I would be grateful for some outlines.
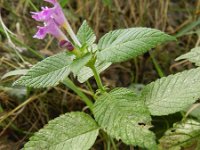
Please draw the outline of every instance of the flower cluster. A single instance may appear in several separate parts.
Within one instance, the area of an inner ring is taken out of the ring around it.
[[[72,51],[74,48],[72,44],[68,39],[64,33],[62,32],[61,27],[65,28],[67,30],[71,37],[78,46],[80,46],[80,44],[69,24],[66,18],[65,17],[61,7],[57,1],[58,0],[43,0],[50,3],[54,6],[50,8],[46,6],[47,7],[42,7],[42,11],[38,12],[31,12],[32,14],[32,18],[36,20],[37,21],[45,23],[43,27],[39,26],[37,27],[38,29],[37,33],[33,36],[34,38],[43,39],[44,39],[47,34],[49,34],[53,36],[58,39],[59,42],[62,47],[64,46],[70,51]],[[63,44],[64,43],[66,44]]]

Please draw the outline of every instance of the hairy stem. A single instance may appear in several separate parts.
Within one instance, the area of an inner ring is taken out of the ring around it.
[[[96,69],[94,65],[91,65],[89,66],[93,72],[95,80],[96,80],[97,85],[101,92],[105,92],[105,90],[100,77],[99,74]]]
[[[66,78],[62,83],[64,84],[71,89],[79,96],[80,96],[82,101],[87,105],[92,112],[93,112],[92,107],[93,107],[93,103],[80,89],[68,78]]]

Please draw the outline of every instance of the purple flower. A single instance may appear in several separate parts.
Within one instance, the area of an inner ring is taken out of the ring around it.
[[[43,39],[44,39],[47,34],[50,34],[57,38],[59,41],[65,40],[69,40],[67,38],[57,25],[54,21],[55,20],[51,19],[46,23],[45,22],[45,26],[42,27],[38,26],[38,31],[34,36],[34,38]]]
[[[38,12],[32,12],[32,19],[33,17],[36,21],[40,21],[44,23],[44,27],[42,27],[38,26],[38,31],[34,37],[35,38],[41,39],[45,38],[46,34],[50,34],[57,38],[60,41],[64,40],[68,40],[66,36],[64,34],[60,29],[59,27],[63,25],[67,21],[57,0],[45,0],[45,1],[50,3],[54,5],[52,8],[47,7],[42,7],[42,11]]]
[[[32,18],[36,20],[37,21],[43,21],[41,22],[48,21],[50,19],[51,19],[52,12],[53,12],[51,8],[46,7],[42,7],[42,11],[40,12],[31,12],[32,14]]]
[[[62,48],[66,48],[70,51],[72,51],[74,50],[74,46],[72,44],[67,38],[61,30],[60,28],[63,27],[66,29],[74,41],[80,46],[82,46],[81,45],[76,37],[67,20],[65,17],[61,7],[57,1],[58,0],[43,0],[50,3],[54,6],[50,8],[46,6],[47,7],[42,7],[42,11],[38,12],[32,12],[32,18],[33,18],[37,21],[43,22],[44,24],[44,26],[42,27],[38,26],[38,30],[36,34],[35,33],[34,38],[43,39],[44,39],[47,34],[48,34],[52,35],[58,39],[59,43],[59,44]]]
[[[52,6],[54,7],[50,8],[46,6],[47,7],[42,7],[42,11],[38,12],[32,12],[32,19],[33,17],[36,21],[47,22],[51,19],[54,19],[56,23],[60,26],[63,26],[67,21],[67,19],[65,17],[61,7],[57,1],[58,0],[45,0],[45,1],[50,3],[54,5]]]

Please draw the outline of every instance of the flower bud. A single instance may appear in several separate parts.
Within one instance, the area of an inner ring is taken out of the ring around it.
[[[70,42],[66,40],[63,40],[59,42],[59,46],[62,48],[66,48],[67,50],[72,51],[74,50],[74,47],[71,42]]]

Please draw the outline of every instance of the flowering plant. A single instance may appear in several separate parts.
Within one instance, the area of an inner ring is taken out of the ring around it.
[[[57,0],[45,0],[53,5],[53,7],[42,7],[42,11],[38,12],[32,12],[32,16],[36,21],[43,22],[44,27],[38,26],[38,32],[32,37],[40,39],[44,39],[47,34],[54,36],[58,41],[60,47],[63,48],[63,52],[47,58],[33,66],[27,73],[16,81],[13,85],[18,85],[36,88],[42,88],[55,86],[61,83],[65,85],[76,93],[86,105],[89,109],[89,113],[81,112],[69,112],[49,122],[49,124],[31,137],[29,142],[26,143],[24,149],[53,149],[62,150],[66,149],[75,150],[79,149],[84,150],[90,149],[94,143],[98,135],[105,140],[107,149],[117,149],[116,140],[121,140],[124,144],[133,145],[152,150],[158,149],[156,138],[154,132],[150,130],[152,128],[151,121],[151,116],[159,116],[171,114],[182,110],[196,101],[200,96],[199,88],[200,84],[192,85],[194,81],[200,83],[200,68],[193,69],[180,73],[166,77],[160,79],[147,85],[138,93],[127,88],[119,87],[111,90],[106,87],[102,82],[99,74],[106,69],[112,64],[126,61],[141,55],[159,44],[169,41],[175,40],[175,38],[156,29],[138,27],[138,28],[121,29],[112,31],[106,34],[96,43],[96,36],[85,20],[75,35]],[[71,72],[80,83],[88,82],[89,78],[94,77],[98,88],[91,98],[85,95],[68,77]]]

